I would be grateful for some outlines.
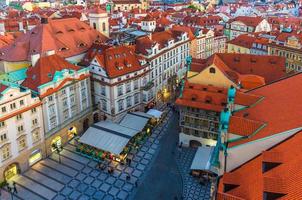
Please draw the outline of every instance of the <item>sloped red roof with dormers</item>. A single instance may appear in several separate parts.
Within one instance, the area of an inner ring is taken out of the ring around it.
[[[276,197],[270,199],[290,200],[301,199],[302,195],[301,191],[302,185],[302,172],[301,168],[302,162],[302,158],[301,154],[302,150],[302,132],[299,132],[290,138],[280,143],[251,160],[232,171],[223,175],[219,182],[217,200],[234,199],[245,199],[260,200],[265,199],[264,196],[267,195]]]
[[[40,58],[35,65],[28,68],[26,74],[26,79],[22,82],[22,86],[29,88],[35,91],[37,91],[38,87],[53,80],[54,76],[54,75],[57,71],[61,71],[65,69],[73,70],[77,71],[81,68],[72,64],[67,61],[63,58],[56,54],[52,55],[43,57]]]
[[[26,61],[30,60],[32,54],[44,54],[48,51],[53,50],[61,57],[66,58],[81,54],[87,51],[95,40],[101,41],[105,41],[108,39],[106,37],[83,22],[82,22],[75,18],[69,18],[67,19],[49,20],[48,23],[38,25],[34,28],[23,35],[19,37],[10,45],[6,47],[0,49],[1,54],[0,59],[13,62],[20,61]]]
[[[201,109],[214,111],[218,112],[222,111],[227,104],[227,97],[228,89],[226,88],[199,84],[187,82],[186,80],[182,95],[182,97],[180,97],[176,100],[176,104],[180,106],[192,107]],[[256,95],[252,95],[243,93],[244,92],[237,90],[235,98],[235,104],[246,106],[250,106],[254,104],[262,98]]]
[[[124,45],[118,46],[107,46],[99,44],[99,45],[96,44],[90,49],[88,53],[83,60],[86,64],[91,63],[91,59],[95,58],[100,65],[106,72],[109,78],[113,78],[128,74],[142,69],[146,66],[142,66],[139,61],[141,58],[135,54],[134,50],[134,46],[128,46]]]
[[[257,17],[243,16],[239,16],[237,17],[233,18],[235,19],[231,19],[230,18],[229,23],[231,23],[235,21],[239,21],[243,23],[247,26],[255,27],[258,26],[259,23],[263,21],[263,18],[258,16]]]
[[[285,68],[285,58],[277,56],[257,55],[246,54],[224,53],[217,53],[206,59],[193,59],[191,70],[195,72],[200,72],[204,70],[209,66],[213,64],[221,70],[225,75],[227,77],[235,83],[240,84],[243,89],[252,89],[274,81],[278,80],[287,76]]]
[[[255,89],[247,92],[247,94],[256,95],[264,97],[259,102],[254,105],[250,107],[234,113],[235,116],[242,117],[252,120],[259,121],[266,123],[266,126],[254,135],[248,138],[234,142],[229,143],[229,147],[239,145],[264,138],[270,136],[297,128],[302,126],[302,121],[301,117],[302,111],[302,106],[300,100],[302,97],[302,92],[301,88],[302,80],[302,74],[300,73],[295,75],[294,75]]]

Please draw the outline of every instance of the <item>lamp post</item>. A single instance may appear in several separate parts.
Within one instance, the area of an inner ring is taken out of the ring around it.
[[[16,183],[14,182],[13,181],[12,186],[8,184],[6,185],[7,189],[11,196],[11,199],[13,200],[13,196],[16,192],[17,195],[18,191],[17,193]]]
[[[60,146],[59,146],[55,143],[53,143],[52,146],[55,150],[56,154],[57,153],[59,157],[59,163],[61,163],[61,161],[60,152],[64,149]]]

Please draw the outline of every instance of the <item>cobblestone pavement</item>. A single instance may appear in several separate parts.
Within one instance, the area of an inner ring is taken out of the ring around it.
[[[143,182],[139,185],[137,193],[133,199],[154,200],[171,200],[176,198],[180,199],[182,192],[182,182],[181,175],[177,167],[175,157],[176,144],[178,141],[178,130],[177,132],[178,122],[177,117],[178,116],[174,115],[168,124],[161,133],[162,138],[160,142],[160,148],[158,154],[159,154],[154,161],[151,168]]]
[[[183,198],[186,200],[206,200],[210,199],[210,191],[211,185],[212,184],[208,183],[205,185],[201,185],[196,178],[192,177],[189,173],[190,173],[190,167],[197,149],[183,147],[181,151],[182,152],[177,151],[177,164],[181,172],[183,180]]]
[[[167,116],[161,124],[155,128],[145,144],[143,144],[139,150],[133,153],[134,156],[130,166],[122,165],[113,161],[110,166],[115,168],[114,173],[110,176],[107,171],[103,171],[97,168],[96,162],[81,155],[76,152],[76,147],[71,143],[66,145],[61,153],[61,163],[58,162],[58,154],[53,154],[48,158],[41,161],[36,164],[23,174],[13,177],[13,181],[17,182],[17,194],[15,199],[32,200],[41,200],[50,199],[54,200],[69,199],[85,200],[86,199],[108,200],[113,199],[131,199],[131,195],[136,191],[135,182],[141,183],[151,164],[158,153],[159,147],[159,141],[162,136],[161,132],[166,126],[172,114],[170,111]],[[129,181],[125,178],[129,173],[131,177]]]

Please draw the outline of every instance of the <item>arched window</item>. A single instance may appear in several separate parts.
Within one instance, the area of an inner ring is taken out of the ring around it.
[[[93,22],[93,28],[96,29],[96,24],[97,23]]]
[[[216,72],[215,68],[211,67],[209,70],[209,72],[215,74]]]
[[[106,25],[104,21],[102,24],[103,31],[106,31]]]

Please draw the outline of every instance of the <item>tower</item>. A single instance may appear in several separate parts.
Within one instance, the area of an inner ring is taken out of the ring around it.
[[[89,22],[91,27],[97,30],[107,37],[109,37],[109,18],[107,12],[103,10],[98,6],[94,9],[90,10],[89,15],[88,13]]]

